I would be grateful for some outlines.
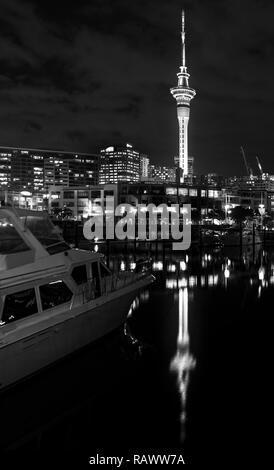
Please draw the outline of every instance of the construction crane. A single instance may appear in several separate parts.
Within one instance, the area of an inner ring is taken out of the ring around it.
[[[261,175],[263,175],[263,171],[262,166],[258,157],[257,155],[256,158],[259,170]]]
[[[240,148],[244,161],[247,173],[247,174],[249,177],[253,177],[253,175],[252,168],[248,165],[246,157],[245,152],[242,146]]]

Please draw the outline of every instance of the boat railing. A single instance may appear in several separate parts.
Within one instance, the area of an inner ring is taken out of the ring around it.
[[[112,292],[127,286],[138,281],[152,273],[151,260],[146,260],[148,261],[137,262],[135,268],[130,270],[115,272],[109,276],[103,277],[101,280],[101,285],[102,295],[104,295]]]
[[[123,288],[136,282],[148,276],[152,271],[151,260],[137,263],[135,269],[128,270],[124,271],[115,272],[101,278],[101,293],[98,285],[96,281],[92,279],[89,279],[88,282],[78,288],[76,295],[76,303],[85,303],[95,299],[100,295],[106,295]]]

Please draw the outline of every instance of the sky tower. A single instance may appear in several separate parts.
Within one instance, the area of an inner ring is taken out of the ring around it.
[[[182,171],[182,175],[183,181],[188,175],[188,126],[190,111],[190,103],[196,94],[195,90],[189,87],[189,78],[190,76],[187,72],[185,52],[185,14],[183,9],[182,14],[182,64],[180,67],[180,72],[177,74],[178,78],[178,85],[170,89],[171,93],[176,100],[177,104],[177,114],[179,126],[179,167]]]

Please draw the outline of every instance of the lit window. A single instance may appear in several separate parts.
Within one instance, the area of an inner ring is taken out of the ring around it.
[[[179,188],[179,195],[186,196],[188,195],[188,189],[186,188]]]

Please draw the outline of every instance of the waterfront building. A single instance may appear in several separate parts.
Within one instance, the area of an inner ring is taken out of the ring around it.
[[[45,194],[37,191],[35,193],[25,190],[21,191],[5,190],[0,190],[0,206],[3,205],[11,206],[17,208],[23,209],[27,209],[41,211],[47,209],[47,202],[45,196]]]
[[[235,177],[237,176],[226,178],[225,192],[227,196],[227,200],[232,200],[237,201],[237,205],[241,205],[243,207],[257,211],[258,211],[262,204],[269,216],[274,214],[274,179],[273,175],[264,174],[258,175]]]
[[[264,174],[262,175],[256,175],[248,176],[234,177],[234,181],[232,185],[234,187],[243,190],[249,189],[260,190],[274,191],[274,175]]]
[[[185,15],[183,10],[182,15],[182,64],[179,73],[177,74],[178,80],[177,86],[170,89],[172,96],[176,99],[177,107],[177,114],[179,129],[179,167],[182,173],[181,182],[182,182],[189,176],[188,157],[188,126],[190,114],[190,103],[197,93],[194,89],[189,87],[189,79],[190,75],[187,71],[185,48]]]
[[[104,213],[106,201],[106,197],[111,198],[115,206],[117,205],[118,197],[117,193],[118,189],[116,184],[109,184],[107,185],[98,185],[89,187],[83,186],[69,188],[65,186],[55,185],[49,185],[47,197],[48,199],[47,204],[49,213],[53,214],[57,214],[62,211],[67,210],[67,213],[71,213],[71,217],[78,220],[96,215],[100,215],[101,211]]]
[[[150,182],[138,182],[134,183],[120,182],[115,184],[99,185],[88,188],[84,187],[70,188],[59,186],[50,186],[48,190],[48,209],[50,213],[56,212],[65,208],[71,210],[71,216],[77,219],[81,219],[98,214],[102,208],[104,212],[107,196],[112,198],[115,207],[119,204],[130,204],[133,206],[140,204],[154,204],[157,206],[163,203],[168,205],[181,203],[180,205],[188,203],[192,205],[192,210],[205,217],[215,210],[221,210],[224,205],[225,198],[224,191],[219,188],[202,188],[198,186],[178,185],[175,183],[148,181]]]
[[[149,181],[131,184],[125,183],[119,183],[117,191],[118,202],[119,204],[126,203],[137,206],[137,204],[155,204],[156,206],[163,203],[169,206],[172,204],[191,204],[193,214],[195,212],[203,217],[208,215],[212,210],[222,210],[225,198],[223,190],[220,188],[202,188],[197,185],[190,186],[186,184],[177,185],[176,183],[158,182]]]

